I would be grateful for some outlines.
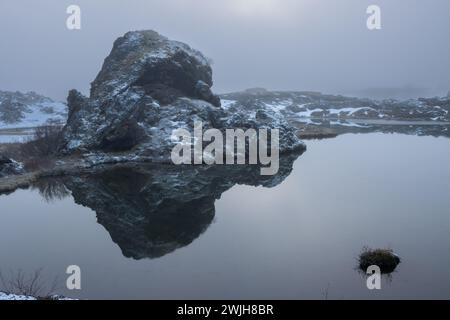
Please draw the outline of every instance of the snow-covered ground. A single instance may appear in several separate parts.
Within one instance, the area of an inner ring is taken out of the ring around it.
[[[6,123],[0,120],[0,129],[25,128],[29,128],[41,126],[46,124],[50,121],[57,121],[63,123],[66,121],[67,110],[67,106],[65,104],[58,102],[42,102],[34,104],[27,106],[27,110],[23,112],[23,118],[18,122],[10,123]]]
[[[33,301],[38,300],[36,297],[23,295],[10,294],[2,292],[0,292],[0,301],[11,300],[26,300]],[[57,300],[75,300],[77,299],[73,299],[62,296],[57,295],[53,295],[51,296],[50,296],[46,299]]]
[[[37,299],[33,297],[27,296],[22,295],[8,294],[1,292],[0,293],[0,300],[37,300]]]
[[[0,91],[0,143],[11,143],[24,142],[30,139],[34,132],[34,128],[48,124],[65,124],[67,116],[67,105],[61,102],[56,102],[51,99],[33,92],[24,93],[16,92]]]
[[[247,90],[245,91],[226,94],[222,94],[222,106],[225,110],[231,107],[257,110],[262,109],[281,114],[287,118],[310,123],[316,120],[343,120],[380,119],[394,121],[402,120],[407,121],[430,121],[440,124],[450,121],[450,97],[443,97],[412,99],[403,101],[391,99],[381,101],[361,98],[322,94],[317,92],[274,92],[263,90],[256,92]],[[331,125],[345,126],[349,123],[340,121]]]
[[[221,104],[222,108],[227,109],[231,106],[235,104],[236,102],[235,100],[231,100],[221,99]]]

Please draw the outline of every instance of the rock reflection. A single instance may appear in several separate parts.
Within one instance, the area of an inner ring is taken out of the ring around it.
[[[96,212],[98,221],[109,233],[112,239],[121,249],[124,256],[132,259],[158,258],[190,244],[208,228],[215,216],[215,202],[227,190],[236,184],[256,186],[273,187],[279,184],[291,173],[293,163],[302,153],[281,156],[279,173],[272,176],[260,176],[260,166],[221,165],[217,166],[189,166],[124,164],[100,168],[75,176],[67,176],[56,179],[41,179],[35,186],[46,200],[59,199],[71,193],[76,203],[90,208]]]

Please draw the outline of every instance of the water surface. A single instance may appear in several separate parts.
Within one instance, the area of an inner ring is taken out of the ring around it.
[[[0,196],[0,269],[4,271],[21,269],[29,273],[43,266],[47,278],[58,276],[61,282],[60,293],[77,298],[116,298],[237,299],[241,298],[332,299],[450,298],[450,275],[447,266],[450,262],[450,165],[450,139],[374,133],[362,135],[342,135],[335,139],[307,142],[308,150],[294,161],[292,173],[287,166],[281,177],[263,181],[249,172],[244,174],[209,171],[200,176],[189,170],[180,174],[173,171],[149,170],[116,171],[91,177],[78,177],[36,188]],[[393,248],[402,258],[402,262],[392,276],[383,278],[382,291],[370,291],[366,288],[365,277],[355,270],[358,254],[364,246]],[[73,264],[80,265],[82,272],[82,291],[64,290],[65,268]],[[172,200],[157,202],[170,192]]]

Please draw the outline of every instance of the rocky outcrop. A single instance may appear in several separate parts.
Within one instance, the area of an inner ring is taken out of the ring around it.
[[[155,98],[162,105],[172,103],[179,97],[196,98],[207,101],[218,107],[220,103],[219,99],[211,93],[210,88],[212,84],[212,70],[206,58],[198,51],[183,43],[169,40],[154,31],[140,31],[138,32],[130,32],[117,39],[110,54],[105,60],[102,68],[91,86],[91,99],[108,99],[134,86],[138,86],[144,88],[147,94]]]
[[[169,40],[153,31],[135,31],[126,34],[115,41],[112,51],[106,59],[100,72],[92,84],[89,99],[73,89],[68,96],[69,116],[60,147],[61,153],[71,153],[77,151],[88,153],[94,157],[113,152],[124,152],[129,160],[170,162],[170,153],[177,142],[172,139],[173,130],[180,129],[193,130],[194,122],[202,121],[204,130],[215,128],[221,130],[243,128],[267,128],[280,129],[280,153],[305,148],[295,135],[295,129],[289,126],[282,116],[271,110],[262,109],[256,111],[243,108],[235,111],[221,106],[220,99],[211,92],[212,80],[212,71],[207,59],[199,52],[182,43]]]

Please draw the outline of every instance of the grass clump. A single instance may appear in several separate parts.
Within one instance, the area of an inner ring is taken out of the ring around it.
[[[373,265],[378,266],[383,274],[388,274],[393,272],[401,261],[400,257],[395,254],[392,249],[373,249],[366,247],[364,247],[359,257],[359,268],[365,272],[369,267]]]

